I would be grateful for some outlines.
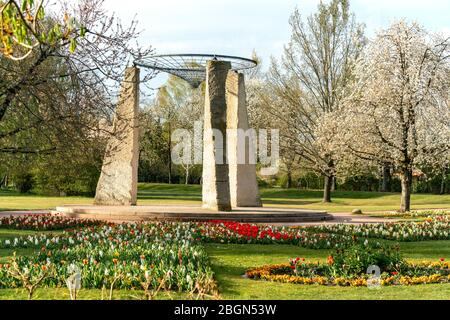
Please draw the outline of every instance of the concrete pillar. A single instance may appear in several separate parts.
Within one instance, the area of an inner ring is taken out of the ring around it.
[[[126,70],[125,75],[125,79],[122,85],[119,102],[116,110],[116,114],[113,128],[114,132],[108,143],[105,155],[101,175],[97,187],[95,201],[95,205],[118,205],[129,206],[137,204],[138,161],[139,155],[139,88],[140,70],[134,66]]]
[[[231,63],[222,61],[209,61],[207,64],[206,94],[205,101],[204,124],[203,169],[203,207],[209,209],[219,211],[231,211],[230,194],[229,178],[228,174],[229,170],[226,158],[226,140],[227,118],[226,83],[228,72],[231,68]]]
[[[228,133],[227,144],[229,169],[230,193],[232,207],[262,207],[256,173],[256,154],[257,138],[255,130],[250,129],[249,125],[247,108],[246,103],[246,96],[244,74],[231,70],[228,74],[226,87],[227,95],[227,121]]]

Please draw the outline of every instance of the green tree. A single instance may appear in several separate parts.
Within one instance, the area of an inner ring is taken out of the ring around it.
[[[91,173],[89,177],[95,177],[97,169],[98,161],[87,155],[96,152],[101,158],[105,141],[111,133],[107,124],[113,117],[119,83],[122,79],[124,70],[132,61],[150,53],[151,49],[143,49],[137,46],[135,40],[139,34],[136,30],[137,21],[132,21],[128,27],[124,26],[104,9],[102,0],[81,0],[76,3],[61,1],[61,10],[47,15],[36,24],[44,34],[48,35],[57,24],[63,28],[72,19],[73,28],[70,34],[77,39],[77,47],[75,51],[67,32],[62,31],[60,41],[48,41],[42,38],[36,38],[40,44],[32,47],[31,53],[13,43],[14,57],[19,57],[20,53],[27,53],[27,57],[17,61],[6,54],[0,54],[0,160],[6,162],[3,178],[7,176],[11,177],[15,165],[13,159],[22,160],[25,156],[28,163],[32,163],[33,174],[43,177],[36,180],[39,186],[46,185],[44,181],[51,181],[47,185],[50,189],[65,192],[72,192],[63,186],[69,183],[61,178],[65,169],[72,180],[81,185],[80,190],[86,187],[88,178],[76,179],[77,169],[84,168]],[[75,21],[83,21],[83,27],[79,26]],[[80,161],[69,161],[78,157]],[[37,5],[36,1],[28,6]],[[28,36],[34,39],[31,32]],[[2,19],[5,27],[6,20]],[[26,162],[19,162],[21,166]]]

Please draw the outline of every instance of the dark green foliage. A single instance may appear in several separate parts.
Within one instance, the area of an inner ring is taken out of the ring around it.
[[[367,174],[367,175],[354,176],[352,177],[347,178],[343,184],[340,184],[339,188],[342,190],[351,191],[379,191],[380,185],[380,181],[377,176]]]
[[[397,246],[388,246],[379,244],[373,245],[375,244],[358,244],[349,248],[336,250],[332,257],[334,263],[330,265],[331,272],[336,276],[347,276],[360,275],[366,273],[368,267],[374,265],[380,267],[381,272],[391,272],[398,271],[405,263],[405,262],[400,253],[400,248]]]
[[[42,194],[46,194],[67,195],[71,196],[80,195],[94,196],[100,174],[103,161],[103,142],[99,140],[94,140],[89,148],[76,148],[69,150],[64,154],[47,157],[38,163],[35,170],[36,182],[36,189]]]
[[[33,175],[29,172],[18,172],[14,177],[14,184],[16,189],[21,193],[26,193],[30,192],[33,188]]]

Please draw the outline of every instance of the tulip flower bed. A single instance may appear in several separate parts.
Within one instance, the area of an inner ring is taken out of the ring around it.
[[[73,270],[80,270],[83,288],[98,289],[113,285],[117,289],[140,289],[144,283],[150,281],[152,289],[164,285],[164,289],[190,292],[196,288],[205,287],[212,292],[215,288],[212,269],[201,243],[254,244],[293,244],[316,249],[347,247],[352,242],[352,238],[347,236],[323,233],[319,234],[310,233],[298,228],[282,228],[218,221],[203,223],[176,223],[168,222],[129,224],[108,224],[95,221],[83,221],[48,215],[41,216],[11,217],[3,220],[3,227],[21,229],[51,230],[66,229],[61,235],[37,234],[0,241],[0,249],[34,249],[37,253],[30,256],[20,256],[11,263],[0,265],[0,288],[18,288],[24,286],[24,280],[17,277],[17,270],[28,279],[37,279],[44,277],[40,285],[53,288],[64,287]]]
[[[82,227],[100,225],[104,223],[96,220],[88,220],[72,219],[61,216],[54,215],[50,214],[44,214],[42,215],[32,215],[16,216],[4,217],[0,218],[0,228],[7,229],[24,230],[43,231],[60,230],[77,228]]]
[[[267,226],[263,226],[225,221],[212,221],[209,223],[196,224],[196,237],[203,242],[208,243],[241,244],[283,244],[298,245],[302,247],[314,249],[325,249],[345,247],[352,243],[352,236],[328,233],[326,232],[309,232],[302,228],[294,228]]]
[[[370,277],[366,273],[367,265],[378,265],[382,268],[381,285],[404,285],[424,283],[450,283],[450,263],[443,261],[431,263],[409,264],[402,259],[397,248],[386,248],[370,238],[381,238],[399,240],[395,233],[402,231],[402,242],[416,239],[406,235],[408,227],[427,239],[449,239],[442,236],[443,232],[448,231],[449,216],[441,216],[430,218],[420,223],[406,222],[390,224],[359,226],[325,226],[310,228],[296,228],[265,226],[225,221],[214,221],[202,223],[182,223],[170,222],[113,224],[95,221],[75,220],[57,216],[42,215],[3,218],[1,228],[44,231],[51,230],[62,230],[57,233],[40,233],[13,238],[0,238],[0,249],[28,253],[9,260],[4,259],[0,265],[0,289],[25,288],[28,282],[39,281],[39,288],[63,288],[75,272],[81,276],[81,287],[85,289],[113,289],[144,291],[153,290],[174,291],[217,296],[217,287],[206,251],[216,247],[240,247],[231,244],[265,245],[273,250],[284,247],[291,251],[290,244],[310,249],[334,249],[335,253],[329,256],[327,263],[314,263],[302,258],[294,259],[288,264],[249,269],[246,274],[249,278],[303,284],[316,284],[332,286],[365,286]],[[223,244],[228,246],[209,246],[208,243]],[[377,227],[389,233],[379,234]],[[429,234],[430,230],[437,230],[433,237]],[[265,259],[258,263],[266,264]],[[283,260],[290,256],[290,251]]]
[[[139,245],[142,243],[146,244],[154,242],[161,243],[163,242],[168,243],[194,242],[193,231],[188,224],[164,223],[155,223],[153,224],[104,224],[100,226],[88,227],[65,231],[60,235],[55,236],[46,234],[34,235],[19,237],[9,240],[0,241],[0,248],[13,249],[19,248],[38,249],[44,248],[54,250],[60,248],[70,247],[84,244],[90,246],[90,243],[98,245],[110,244],[111,245]]]
[[[185,223],[163,222],[143,224],[131,224],[134,233],[122,232],[120,239],[111,239],[111,241],[121,242],[134,241],[136,234],[145,233],[146,238],[158,241],[189,241],[199,243],[246,244],[281,244],[298,245],[305,248],[318,249],[343,248],[351,244],[354,240],[352,236],[336,234],[308,232],[301,228],[291,228],[267,226],[262,226],[232,222],[213,221],[206,223]],[[43,246],[50,248],[80,244],[84,241],[95,241],[94,237],[96,228],[85,227],[75,232],[66,233],[62,236],[53,237],[46,235],[37,235],[17,238],[10,240],[0,241],[0,245],[6,248],[39,248]],[[110,224],[104,228],[121,227]],[[54,219],[51,217],[42,217],[42,219]]]
[[[439,216],[450,216],[450,211],[438,210],[428,210],[426,211],[412,211],[407,213],[391,212],[386,213],[379,215],[375,216],[379,216],[387,218],[427,218]]]
[[[365,287],[368,285],[369,275],[355,276],[350,278],[340,277],[335,277],[313,276],[307,277],[295,275],[290,268],[289,264],[279,265],[266,266],[251,269],[246,272],[246,276],[251,279],[258,280],[264,280],[274,282],[289,283],[307,285],[340,286]],[[443,275],[442,269],[436,269],[435,274],[432,271],[430,275],[420,276],[405,276],[398,274],[392,274],[390,275],[385,273],[381,275],[380,282],[381,287],[382,286],[415,285],[424,284],[437,284],[450,283],[450,275]],[[419,267],[425,267],[430,264],[427,264],[423,266],[411,265],[411,268],[415,269]],[[321,266],[315,265],[310,265],[311,269],[317,269]]]
[[[380,246],[357,245],[344,250],[338,249],[335,254],[328,257],[326,264],[309,262],[302,258],[292,259],[289,264],[270,265],[247,270],[246,275],[250,279],[309,285],[315,284],[327,286],[351,286],[356,287],[367,286],[371,278],[366,272],[368,267],[372,265],[378,266],[382,272],[379,276],[379,285],[389,286],[394,285],[408,285],[438,283],[450,283],[450,264],[442,259],[438,262],[424,262],[417,264],[408,263],[398,254],[398,249]]]
[[[163,283],[166,290],[190,291],[205,284],[212,288],[213,274],[206,254],[203,247],[190,243],[189,237],[185,237],[182,230],[177,233],[176,227],[170,229],[174,234],[166,234],[165,225],[147,225],[124,224],[120,225],[105,225],[97,227],[92,227],[66,232],[62,235],[55,237],[44,235],[40,236],[19,238],[13,241],[5,241],[0,244],[0,248],[34,248],[39,249],[35,255],[18,257],[15,261],[21,273],[32,279],[37,279],[45,273],[50,273],[40,284],[45,287],[64,287],[68,278],[75,269],[81,270],[82,288],[98,288],[109,287],[114,284],[114,288],[121,289],[142,289],[142,284],[148,281],[151,287],[156,288]],[[24,286],[22,281],[14,276],[13,263],[8,263],[0,266],[0,288],[16,288]]]
[[[445,215],[441,216],[430,217],[423,221],[419,222],[405,222],[387,223],[375,224],[353,225],[342,224],[336,225],[327,225],[308,228],[309,231],[314,232],[320,232],[333,234],[352,235],[363,237],[384,239],[404,242],[419,241],[442,240],[450,240],[450,216]]]

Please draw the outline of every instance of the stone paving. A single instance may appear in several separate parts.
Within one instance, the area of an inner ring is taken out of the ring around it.
[[[222,220],[234,221],[250,223],[290,223],[315,222],[329,220],[334,218],[325,211],[306,210],[290,208],[251,207],[241,208],[234,208],[232,212],[222,211],[218,212],[210,209],[206,209],[199,205],[166,205],[120,206],[99,206],[77,205],[73,206],[67,205],[68,206],[57,207],[54,212],[62,214],[68,217],[77,218],[81,218],[98,219],[110,221],[185,221],[199,221]]]

